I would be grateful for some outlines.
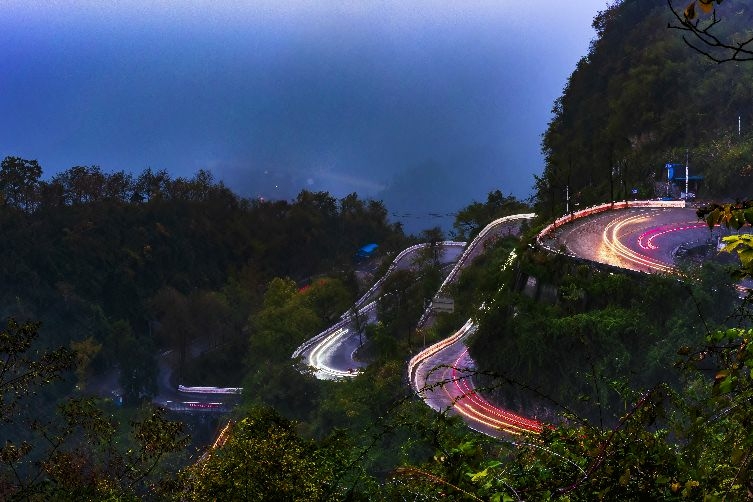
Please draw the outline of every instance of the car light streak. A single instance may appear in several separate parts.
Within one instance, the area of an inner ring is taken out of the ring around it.
[[[705,223],[692,222],[694,223],[688,223],[683,226],[666,226],[653,228],[641,234],[638,238],[638,244],[642,249],[649,250],[656,250],[660,248],[653,242],[657,238],[674,232],[692,230],[699,228],[706,228],[709,226]]]
[[[637,201],[611,202],[590,207],[568,214],[557,219],[552,223],[545,227],[537,236],[537,243],[543,247],[548,247],[544,245],[545,239],[549,238],[557,229],[563,225],[574,221],[578,219],[608,211],[613,210],[632,208],[681,208],[686,207],[685,201],[671,201],[639,200]]]
[[[540,433],[544,426],[541,422],[521,416],[493,405],[475,391],[470,375],[458,370],[460,361],[469,356],[464,347],[455,360],[442,374],[443,381],[439,383],[454,410],[469,422],[514,434],[525,432]],[[620,237],[630,225],[642,223],[649,218],[644,215],[613,219],[603,230],[602,241],[609,255],[603,256],[605,263],[614,263],[616,258],[622,266],[626,264],[641,271],[672,272],[674,267],[632,249],[621,242]],[[307,359],[309,366],[315,369],[317,377],[336,379],[355,376],[358,372],[353,370],[345,371],[329,366],[327,362],[348,335],[348,325],[350,321],[346,312],[338,324],[303,344],[294,354],[294,358],[308,352]],[[441,359],[441,352],[453,349],[453,357],[458,354],[452,347],[462,341],[464,337],[475,331],[476,327],[470,319],[466,324],[450,337],[426,348],[411,358],[408,364],[408,377],[413,387],[429,406],[435,407],[425,389],[431,389],[426,380],[429,373],[422,371],[432,358]],[[684,202],[636,201],[626,201],[599,205],[563,216],[539,233],[536,241],[545,248],[542,242],[561,226],[577,219],[615,209],[626,209],[631,207],[650,208],[684,207]],[[482,230],[478,236],[467,247],[440,289],[453,281],[482,239],[501,224],[536,217],[532,214],[509,216],[493,222]],[[700,227],[704,224],[687,223],[684,227],[660,228],[646,232],[639,238],[638,247],[647,251],[657,250],[656,238],[668,233]],[[381,285],[384,276],[357,302],[356,307],[363,312],[359,307],[371,299]],[[409,248],[399,255],[390,266],[387,275],[407,253],[415,249]],[[427,309],[418,325],[423,326],[431,309]],[[459,245],[462,243],[446,242],[445,245]]]
[[[465,418],[471,428],[475,429],[474,424],[516,435],[524,433],[538,433],[551,426],[495,406],[481,396],[474,387],[470,372],[460,367],[465,358],[465,366],[472,366],[467,347],[463,349],[451,365],[435,364],[435,367],[443,367],[440,382],[427,386],[427,377],[431,372],[422,372],[422,366],[444,351],[450,349],[476,330],[476,325],[470,319],[451,336],[426,348],[411,358],[408,364],[408,377],[412,386],[428,406],[437,409],[426,392],[434,387],[441,387],[453,410]],[[623,244],[620,239],[628,226],[648,221],[648,216],[638,215],[614,219],[607,224],[602,233],[602,242],[613,256],[601,255],[598,261],[619,266],[629,263],[642,272],[673,272],[675,267],[633,250]],[[309,351],[307,359],[309,365],[316,370],[317,377],[335,379],[355,376],[360,372],[356,370],[342,371],[326,365],[328,354],[335,350],[348,335],[347,325],[352,321],[350,311],[343,314],[339,323],[301,345],[293,355],[294,359]],[[538,245],[554,253],[562,252],[545,243],[545,239],[551,239],[559,227],[581,218],[615,209],[642,208],[676,208],[685,207],[684,201],[626,201],[599,205],[563,216],[542,230],[535,239]],[[674,232],[692,230],[707,226],[702,222],[686,222],[678,226],[655,227],[645,231],[637,238],[637,246],[646,252],[659,250],[657,239]],[[455,279],[473,250],[492,229],[508,221],[534,218],[534,214],[507,216],[488,225],[465,250],[453,269],[445,279],[440,290]],[[360,306],[372,299],[386,277],[406,255],[426,244],[408,248],[395,258],[388,271],[355,305],[361,315],[375,309],[375,300],[365,307]],[[230,431],[231,423],[227,423],[209,450],[223,446]],[[207,403],[185,402],[181,406],[204,408],[220,407],[223,403]],[[208,388],[179,386],[180,392],[224,393],[210,390],[204,391],[186,389],[214,389]],[[582,468],[568,459],[539,445],[529,444],[534,447],[544,449],[572,464],[585,474]],[[459,246],[465,243],[443,242],[444,246]],[[418,326],[422,326],[431,308],[427,310]],[[514,259],[512,254],[505,266],[509,266]],[[615,263],[615,257],[623,261]]]
[[[428,347],[417,354],[408,362],[408,373],[410,382],[413,384],[415,390],[422,394],[425,381],[421,382],[417,382],[417,369],[424,361],[449,347],[459,341],[465,336],[475,331],[475,326],[470,318],[464,325],[451,336],[436,343]]]
[[[342,353],[338,359],[348,359],[353,362],[346,372],[342,367],[336,369],[326,362],[332,360],[331,354],[341,351],[350,344],[345,343],[346,339],[354,334],[348,332],[347,326],[355,322],[352,308],[342,315],[338,323],[301,344],[294,352],[292,356],[293,360],[303,356],[308,366],[314,369],[314,375],[321,379],[337,379],[353,377],[360,373],[354,360],[354,355],[357,349],[353,349],[345,358]],[[358,315],[366,318],[367,322],[372,322],[377,304],[377,300],[372,299],[378,292],[385,279],[414,253],[429,246],[428,242],[412,246],[402,251],[393,261],[384,276],[377,281],[368,292],[355,303],[354,308],[358,310]],[[447,241],[437,243],[445,250],[453,248],[461,248],[465,246],[465,242]],[[371,300],[367,305],[363,304]]]
[[[345,328],[340,328],[333,332],[323,340],[309,353],[308,360],[308,364],[324,377],[330,377],[339,378],[356,376],[359,372],[358,370],[344,371],[329,367],[325,362],[325,358],[328,353],[339,345],[347,335],[349,330]]]
[[[229,407],[220,402],[204,402],[190,401],[176,402],[168,400],[163,403],[165,408],[172,411],[218,411],[222,412],[229,411]]]
[[[226,443],[228,439],[233,426],[233,420],[229,420],[219,433],[217,437],[211,446],[207,449],[204,452],[198,459],[197,463],[201,463],[207,460],[213,453],[217,449],[221,447]]]
[[[217,449],[225,444],[229,436],[229,434],[233,425],[233,421],[231,420],[227,422],[227,423],[220,432],[211,447],[211,449]]]
[[[544,426],[538,421],[530,419],[495,406],[479,395],[473,386],[470,375],[459,374],[459,364],[467,355],[467,348],[457,358],[451,368],[444,371],[442,389],[452,404],[453,409],[469,421],[513,434],[528,432],[540,433]],[[628,225],[645,221],[648,217],[640,215],[627,218],[614,220],[604,229],[602,239],[605,245],[615,256],[644,270],[664,272],[671,272],[674,268],[650,257],[634,251],[623,244],[618,238]],[[426,380],[422,381],[419,368],[424,362],[461,341],[466,334],[476,329],[470,321],[451,337],[429,347],[412,358],[408,365],[408,374],[411,382],[422,397],[428,402],[427,397],[422,389],[426,386]],[[586,209],[575,214],[565,216],[539,234],[538,241],[561,225],[582,217],[600,213],[614,208],[641,207],[679,207],[676,203],[669,204],[657,203],[653,201],[640,201],[636,203],[608,204]],[[647,249],[657,249],[653,239],[664,233],[656,232],[656,236],[646,235],[643,242],[654,247]],[[682,230],[699,227],[703,225],[690,223],[681,228],[669,229],[665,232]]]
[[[619,238],[619,234],[626,226],[646,221],[649,217],[642,215],[628,217],[628,218],[612,220],[605,228],[602,235],[603,242],[616,256],[637,266],[638,271],[648,271],[669,273],[674,271],[674,267],[653,259],[645,255],[636,252],[630,249],[621,242]]]
[[[450,392],[444,385],[445,391],[454,401],[456,410],[462,414],[474,420],[494,428],[501,429],[514,434],[525,432],[541,433],[542,427],[540,422],[526,418],[493,405],[479,395],[470,382],[470,375],[458,376],[458,368],[462,359],[468,354],[466,348],[455,361],[451,368],[451,375],[450,379],[457,393]]]
[[[440,294],[445,290],[446,286],[456,280],[460,272],[467,264],[470,257],[480,244],[496,231],[510,225],[520,225],[522,221],[530,220],[536,217],[536,213],[528,213],[505,216],[493,221],[483,228],[465,249],[453,268],[439,287],[435,297]],[[433,302],[430,302],[429,306],[424,312],[418,322],[417,327],[424,327],[430,316],[433,311]],[[508,233],[512,232],[508,229]]]
[[[230,387],[213,387],[191,386],[178,385],[178,391],[184,393],[207,394],[241,394],[243,390],[242,388]]]
[[[540,432],[542,428],[541,423],[521,416],[493,405],[479,395],[473,387],[468,375],[459,374],[458,369],[463,359],[467,357],[467,349],[464,348],[452,364],[443,370],[439,383],[454,411],[466,418],[472,424],[482,425],[496,430],[500,430],[512,434],[520,434],[524,432]],[[468,320],[455,334],[429,347],[412,358],[408,366],[409,375],[412,384],[425,401],[428,397],[425,389],[427,381],[418,369],[424,364],[430,364],[429,359],[456,344],[462,343],[464,338],[475,331],[476,327],[472,320]]]
[[[400,252],[394,259],[383,276],[377,281],[372,286],[355,304],[355,308],[359,308],[375,295],[389,275],[398,268],[400,262],[405,258],[416,251],[427,247],[431,245],[430,243],[421,243],[409,247]],[[453,247],[465,247],[467,242],[451,241],[443,241],[436,244],[444,248]],[[348,316],[350,312],[346,312],[340,317],[344,318]]]

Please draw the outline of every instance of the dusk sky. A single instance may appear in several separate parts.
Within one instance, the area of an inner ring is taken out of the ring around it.
[[[405,216],[408,229],[436,225],[429,214],[453,212],[495,189],[524,198],[530,196],[534,174],[542,171],[540,140],[550,118],[551,107],[594,35],[590,21],[606,4],[605,0],[551,1],[252,1],[1,1],[0,10],[0,154],[39,160],[47,177],[75,165],[99,165],[104,171],[165,169],[173,176],[191,176],[200,168],[208,169],[242,196],[292,199],[301,189],[326,190],[339,198],[354,191],[365,197],[383,199],[391,211]]]

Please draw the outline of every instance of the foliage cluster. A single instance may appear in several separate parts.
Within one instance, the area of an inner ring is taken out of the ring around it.
[[[177,468],[175,461],[184,454],[187,441],[181,423],[168,421],[163,410],[147,409],[139,412],[126,432],[128,438],[123,440],[123,432],[112,414],[112,406],[89,398],[70,398],[59,402],[57,413],[46,413],[39,399],[34,399],[37,393],[64,377],[64,371],[73,367],[74,353],[64,348],[50,351],[34,349],[39,324],[21,323],[10,318],[0,332],[0,417],[3,423],[3,442],[0,446],[0,497],[4,500],[73,500],[90,499],[135,500],[150,492],[150,486],[167,475],[163,467]]]
[[[458,212],[455,217],[453,228],[458,239],[470,241],[482,229],[497,218],[510,215],[524,213],[529,211],[529,206],[511,195],[505,196],[499,189],[488,193],[486,202],[479,202],[475,201]]]
[[[501,389],[495,400],[556,424],[539,435],[512,438],[493,446],[478,438],[455,438],[449,450],[465,452],[462,463],[449,472],[445,470],[446,457],[439,450],[430,461],[401,467],[392,474],[400,482],[391,486],[405,497],[429,494],[429,498],[453,497],[474,500],[748,500],[753,492],[750,473],[753,462],[753,437],[748,426],[753,416],[753,352],[750,348],[749,312],[745,304],[741,308],[726,270],[707,266],[682,278],[613,274],[585,265],[549,257],[522,248],[518,267],[499,267],[509,250],[500,245],[468,271],[475,277],[494,276],[512,288],[489,288],[477,298],[493,308],[481,310],[479,331],[470,346],[476,362],[486,370],[476,375],[477,382],[486,382],[485,394]],[[531,272],[544,276],[558,290],[555,298],[539,297],[526,279]],[[519,287],[530,285],[522,295]]]

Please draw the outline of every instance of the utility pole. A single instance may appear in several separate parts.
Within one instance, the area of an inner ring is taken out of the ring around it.
[[[571,181],[572,165],[572,156],[570,153],[569,157],[568,166],[567,185],[566,190],[567,202],[567,206],[566,213],[570,213],[569,194],[569,185]]]
[[[738,115],[738,136],[742,135],[741,134],[741,117],[742,116]]]
[[[611,145],[610,146],[609,164],[610,172],[610,202],[613,206],[614,202],[614,185],[613,181],[614,175],[613,152]]]
[[[686,153],[685,174],[685,200],[687,201],[688,197],[689,185],[689,150],[690,149],[686,148]]]

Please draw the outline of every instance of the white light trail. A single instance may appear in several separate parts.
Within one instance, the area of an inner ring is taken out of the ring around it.
[[[626,261],[639,266],[638,270],[643,271],[647,271],[670,273],[674,271],[674,267],[634,251],[623,244],[620,240],[620,233],[626,226],[646,221],[649,217],[642,215],[628,217],[628,218],[612,220],[605,228],[602,234],[603,243],[616,255]]]
[[[342,342],[347,335],[349,330],[345,328],[341,328],[336,330],[315,346],[315,348],[309,353],[308,360],[308,364],[324,377],[327,376],[333,378],[354,377],[360,372],[357,370],[346,371],[338,370],[328,366],[325,361],[327,356],[330,351],[336,349]]]

